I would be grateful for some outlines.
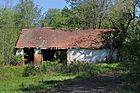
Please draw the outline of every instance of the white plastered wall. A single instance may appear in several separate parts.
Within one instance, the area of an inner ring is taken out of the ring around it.
[[[91,62],[95,63],[99,62],[106,61],[106,60],[109,55],[110,50],[108,49],[97,49],[99,50],[91,49],[68,49],[67,54],[67,59],[68,63],[72,62],[73,61],[78,61]],[[115,61],[116,57],[116,50],[113,54],[113,58]]]

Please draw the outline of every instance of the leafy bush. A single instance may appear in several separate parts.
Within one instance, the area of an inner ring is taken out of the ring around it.
[[[22,61],[22,55],[11,55],[10,61],[10,65],[15,65],[13,66],[20,64]]]
[[[16,59],[17,63],[20,63],[22,60],[22,55],[18,55],[17,57],[16,55]]]
[[[28,65],[30,66],[25,67],[23,74],[24,77],[33,76],[41,73],[40,68],[41,67],[36,67],[32,65]]]
[[[58,61],[50,62],[45,62],[44,60],[43,65],[37,67],[33,66],[27,66],[24,71],[23,76],[26,76],[35,75],[39,73],[49,73],[54,72],[68,74],[68,73],[71,74],[76,74],[78,75],[83,74],[87,74],[84,76],[95,76],[97,74],[101,74],[110,73],[117,70],[117,68],[118,64],[104,64],[106,63],[98,64],[87,63],[81,62],[72,62],[72,63],[67,65],[65,64],[59,63]]]
[[[125,76],[127,81],[130,83],[130,82],[133,83],[139,82],[140,84],[140,32],[139,34],[140,30],[139,27],[133,30],[128,33],[127,41],[125,43],[124,41],[124,46],[122,50],[123,62],[121,64],[122,68],[128,72],[126,74],[128,75]]]
[[[57,61],[53,61],[55,62],[49,62],[42,65],[41,68],[43,72],[55,72],[66,73],[70,73],[77,74],[75,73],[85,72],[87,69],[88,68],[90,67],[90,64],[86,63],[79,62],[75,62],[67,65],[65,64],[60,63]]]
[[[40,67],[42,72],[46,73],[47,72],[58,72],[62,70],[60,69],[64,66],[63,65],[62,63],[58,63],[60,62],[56,60],[57,61],[49,62],[43,62],[43,65]]]

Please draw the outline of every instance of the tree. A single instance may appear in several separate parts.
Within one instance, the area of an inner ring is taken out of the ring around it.
[[[15,12],[15,26],[20,28],[20,29],[33,27],[40,26],[41,14],[41,9],[36,6],[33,1],[34,0],[20,0],[20,2],[16,5]]]
[[[47,26],[57,28],[67,28],[67,21],[69,17],[69,15],[70,13],[68,8],[66,6],[65,8],[61,10],[59,9],[55,9],[51,8],[53,9],[48,9],[48,10],[45,15],[45,16],[42,22],[42,26]]]
[[[112,0],[66,0],[69,4],[70,2],[72,14],[71,17],[72,15],[71,19],[68,20],[72,23],[72,21],[74,25],[75,24],[76,29],[77,28],[81,28],[83,29],[92,28],[94,29],[99,28],[108,28],[110,27],[106,25],[108,24],[106,24],[108,20],[107,19],[107,14],[111,6],[113,5]],[[75,19],[77,19],[76,22],[75,21]],[[76,25],[77,25],[79,26],[76,27]]]
[[[0,53],[0,62],[3,62],[4,65],[9,64],[11,61],[13,57],[13,52],[15,44],[17,37],[17,31],[14,27],[14,22],[13,18],[14,16],[13,12],[14,13],[12,9],[8,8],[1,8],[0,11],[1,16],[0,17],[0,38],[1,36],[0,41],[0,48],[1,46]]]
[[[40,26],[41,9],[38,8],[33,2],[33,0],[21,0],[16,6],[16,8],[9,7],[9,5],[10,4],[6,3],[5,4],[3,8],[3,5],[0,9],[0,40],[0,63],[4,65],[8,65],[13,61],[15,61],[14,52],[15,47],[17,39],[18,39],[19,33],[23,28],[35,27]],[[5,0],[5,2],[7,1],[9,0]]]
[[[51,9],[47,9],[49,10],[45,13],[45,16],[42,23],[42,26],[46,26],[53,27],[53,23],[54,25],[53,21],[56,21],[54,20],[55,16],[59,15],[61,13],[60,9],[59,9],[53,8],[55,9],[51,8]]]
[[[118,49],[118,58],[120,57],[121,53],[121,49],[122,49],[124,45],[123,42],[125,42],[129,29],[130,30],[129,26],[130,27],[132,22],[134,23],[136,20],[136,9],[139,2],[140,1],[134,0],[125,0],[127,1],[121,0],[116,0],[118,1],[114,2],[114,4],[110,11],[109,12],[108,17],[107,15],[109,22],[110,20],[110,24],[112,24],[111,28],[115,30],[112,34],[111,41],[112,39],[112,46],[113,50],[112,48],[113,51],[115,47],[116,48]]]

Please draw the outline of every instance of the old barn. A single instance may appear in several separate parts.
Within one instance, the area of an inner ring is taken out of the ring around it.
[[[98,29],[92,30],[94,29],[86,30],[77,30],[69,31],[59,30],[55,30],[47,28],[35,28],[33,29],[23,29],[17,42],[16,47],[16,55],[22,55],[22,63],[25,64],[29,63],[34,62],[34,64],[39,64],[43,62],[44,61],[51,61],[59,59],[61,63],[62,62],[66,62],[69,63],[73,61],[91,62],[95,63],[97,62],[106,61],[108,58],[110,54],[110,50],[107,46],[106,48],[107,44],[105,40],[104,41],[104,36],[106,33],[110,33],[111,31],[107,29]],[[116,52],[114,52],[113,55],[113,59],[116,59]]]

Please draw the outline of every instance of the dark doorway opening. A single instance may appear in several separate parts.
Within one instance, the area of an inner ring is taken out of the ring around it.
[[[24,54],[25,64],[32,64],[34,61],[34,49],[32,48],[24,48]]]
[[[58,60],[63,63],[67,63],[67,49],[61,49],[57,50],[53,49],[44,49],[46,50],[42,50],[43,56],[43,61],[51,61]]]
[[[47,50],[42,50],[43,56],[43,61],[51,61],[55,60],[55,59],[54,55],[56,51],[55,50],[45,49]]]
[[[62,49],[57,51],[58,53],[58,57],[61,63],[63,63],[67,64],[67,49]]]

